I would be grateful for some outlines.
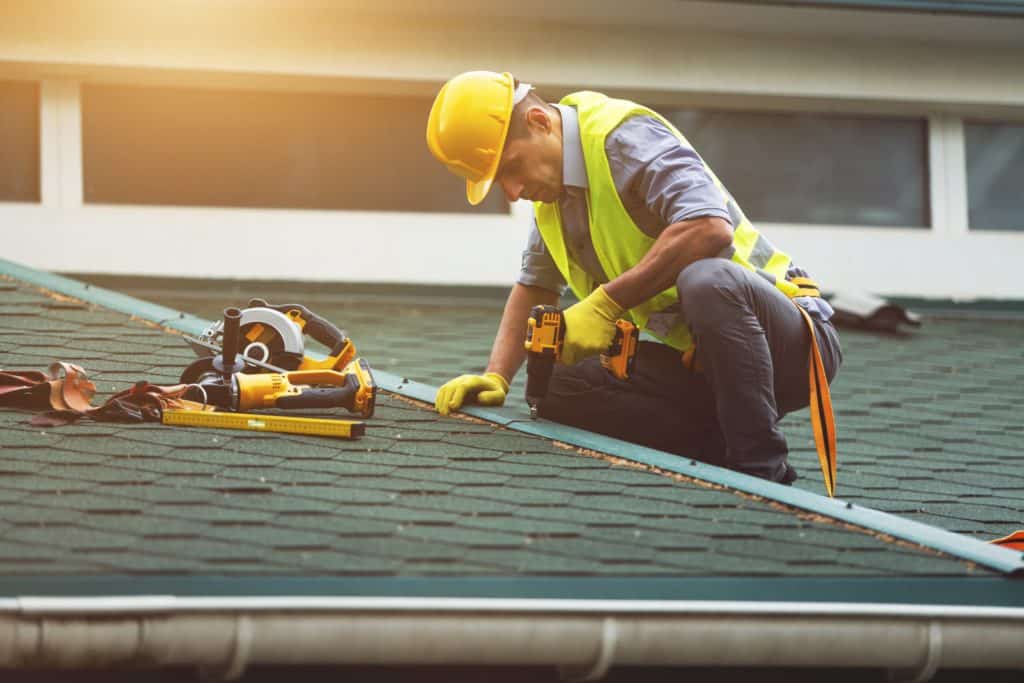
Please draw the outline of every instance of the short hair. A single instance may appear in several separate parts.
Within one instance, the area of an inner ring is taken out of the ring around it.
[[[520,139],[528,135],[528,129],[526,119],[526,113],[531,107],[540,106],[549,110],[554,108],[535,92],[532,88],[527,94],[519,103],[515,105],[510,115],[510,124],[507,139],[511,140]],[[520,80],[514,79],[514,87],[518,88],[520,84]]]

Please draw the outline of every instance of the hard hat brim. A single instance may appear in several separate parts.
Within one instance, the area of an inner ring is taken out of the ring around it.
[[[493,177],[489,177],[477,182],[467,180],[467,198],[469,203],[474,206],[479,205],[485,198],[492,186],[494,179]]]

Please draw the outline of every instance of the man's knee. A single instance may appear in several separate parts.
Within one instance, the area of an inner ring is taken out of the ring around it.
[[[726,298],[733,289],[741,284],[734,269],[740,267],[725,258],[707,258],[695,261],[682,270],[676,281],[683,317],[693,324],[696,317],[711,313],[715,302]]]
[[[557,421],[565,421],[564,414],[585,413],[599,390],[603,389],[608,382],[609,375],[600,365],[597,358],[585,360],[572,366],[558,365],[554,366],[545,397],[539,401],[539,414],[543,417]]]

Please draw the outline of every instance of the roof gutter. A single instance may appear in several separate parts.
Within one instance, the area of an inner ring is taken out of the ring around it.
[[[307,600],[291,598],[230,599],[152,597],[144,598],[21,598],[0,602],[0,667],[94,668],[194,666],[213,676],[232,681],[255,665],[436,665],[555,666],[570,680],[598,680],[613,666],[873,667],[894,671],[904,680],[928,681],[939,668],[1024,669],[1024,609],[870,604],[606,601],[362,598]]]

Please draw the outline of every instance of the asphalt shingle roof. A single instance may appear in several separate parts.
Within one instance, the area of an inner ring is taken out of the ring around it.
[[[988,541],[1024,527],[1024,422],[1021,411],[1024,395],[1024,318],[960,318],[928,316],[922,329],[904,334],[883,334],[846,329],[840,331],[845,360],[832,389],[838,432],[839,464],[838,495],[870,507]],[[154,290],[152,282],[96,278],[102,284],[112,284],[147,299],[215,320],[227,302],[244,304],[253,288],[270,300],[302,300],[347,329],[374,366],[435,386],[459,374],[483,370],[503,306],[504,292],[497,291],[458,298],[436,290],[417,297],[406,290],[383,295],[341,286],[332,291],[294,284],[160,281],[163,290]],[[823,492],[807,409],[786,416],[782,422],[791,450],[791,461],[803,476],[794,485],[817,494]],[[523,405],[524,372],[520,372],[510,393],[510,403]]]
[[[0,497],[5,511],[0,520],[0,574],[182,573],[186,574],[329,575],[818,576],[991,575],[973,564],[729,490],[664,474],[466,417],[442,418],[424,405],[384,392],[364,438],[353,441],[140,424],[81,423],[45,430],[30,426],[24,411],[0,410]],[[43,368],[56,358],[83,364],[105,396],[139,379],[171,384],[194,356],[178,335],[96,306],[52,297],[23,282],[0,281],[0,368]],[[347,328],[369,362],[427,381],[469,369],[493,331],[493,305],[463,306],[448,316],[428,305],[421,315],[395,314],[379,300],[375,306],[311,307]],[[867,493],[886,483],[885,474],[868,477],[877,459],[858,464],[872,453],[867,435],[860,460],[840,461]],[[1000,528],[981,513],[1000,508],[979,498],[978,504],[959,512],[929,500],[911,503],[931,507],[930,515],[977,516],[989,531]],[[218,310],[240,298],[213,295],[208,303]],[[448,351],[433,356],[428,350],[441,346]]]
[[[1024,526],[1024,420],[1020,419],[1024,396],[1024,320],[948,319],[930,318],[922,330],[903,336],[885,336],[849,330],[841,332],[846,358],[833,390],[840,445],[841,495],[874,508],[986,540],[1007,534]],[[816,459],[804,410],[783,421],[799,468],[809,473]],[[814,490],[815,480],[805,477],[796,485]]]

